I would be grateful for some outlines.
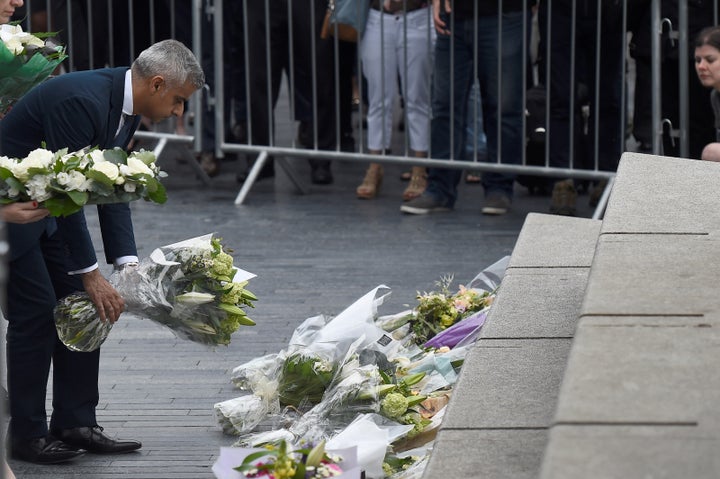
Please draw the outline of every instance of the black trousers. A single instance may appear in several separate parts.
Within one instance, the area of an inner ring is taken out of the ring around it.
[[[89,353],[72,352],[59,341],[55,327],[53,313],[57,298],[61,298],[74,291],[82,290],[82,283],[79,277],[66,275],[63,245],[56,234],[49,237],[45,234],[24,254],[9,263],[8,299],[7,366],[10,407],[10,439],[27,439],[41,437],[47,434],[46,392],[51,362],[53,366],[53,411],[50,425],[61,429],[96,425],[95,409],[99,399],[98,386],[99,350]]]

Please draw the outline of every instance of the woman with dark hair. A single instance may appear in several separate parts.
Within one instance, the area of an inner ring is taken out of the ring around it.
[[[720,27],[716,26],[704,28],[697,36],[695,43],[695,66],[696,72],[701,83],[705,87],[712,88],[710,98],[715,117],[716,141],[705,146],[702,152],[701,159],[712,161],[720,161]]]

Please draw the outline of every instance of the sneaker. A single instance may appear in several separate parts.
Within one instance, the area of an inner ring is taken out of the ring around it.
[[[487,196],[484,206],[481,210],[482,214],[491,215],[502,215],[507,213],[511,203],[511,199],[507,194],[501,193],[492,193]]]
[[[404,213],[418,215],[423,215],[432,212],[448,211],[451,209],[438,199],[428,194],[424,194],[406,202],[401,206],[400,211]]]
[[[576,216],[576,210],[577,193],[572,179],[565,180],[556,182],[553,189],[550,210],[552,214],[567,216]]]

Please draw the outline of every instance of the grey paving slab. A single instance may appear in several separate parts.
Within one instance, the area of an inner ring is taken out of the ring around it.
[[[601,235],[596,252],[596,260],[591,271],[587,288],[587,293],[582,309],[582,315],[678,315],[701,314],[718,310],[716,288],[717,272],[720,267],[720,257],[717,253],[720,243],[717,237],[710,235],[628,235]]]
[[[720,362],[720,323],[717,317],[625,317],[582,318],[577,329],[559,398],[556,419],[556,423],[659,424],[691,424],[717,420],[719,416],[716,406],[720,400],[720,377],[717,373],[717,366]]]
[[[717,232],[720,228],[720,211],[717,207],[717,186],[720,182],[720,164],[713,162],[656,156],[637,153],[624,153],[621,159],[613,189],[603,220],[602,233],[704,233]]]
[[[529,428],[548,427],[552,421],[561,382],[571,344],[570,339],[539,339],[535,340],[479,340],[468,354],[459,379],[453,391],[453,396],[441,428],[459,429],[496,428]]]
[[[543,447],[547,440],[547,430],[526,430],[444,430],[439,432],[433,452],[425,471],[424,478],[447,478],[470,479],[485,478],[489,479],[500,478],[526,479],[537,478],[542,459]]]
[[[482,329],[481,338],[532,338],[573,337],[586,287],[589,268],[535,268],[531,269],[509,268],[504,277],[499,291],[488,319]]]
[[[527,218],[519,236],[509,264],[508,268],[550,267],[554,268],[569,267],[589,267],[592,262],[595,244],[600,230],[601,221],[585,218],[567,217],[536,213],[530,213]]]
[[[556,426],[551,430],[549,443],[543,463],[541,479],[616,479],[639,478],[666,479],[688,478],[699,479],[716,479],[720,470],[720,455],[716,454],[720,446],[720,439],[714,434],[697,427],[565,426]]]

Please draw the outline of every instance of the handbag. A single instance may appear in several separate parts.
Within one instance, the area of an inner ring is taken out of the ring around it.
[[[329,0],[321,32],[321,38],[326,39],[335,34],[337,27],[337,35],[339,40],[350,42],[357,42],[364,32],[366,22],[370,3],[366,0]]]

